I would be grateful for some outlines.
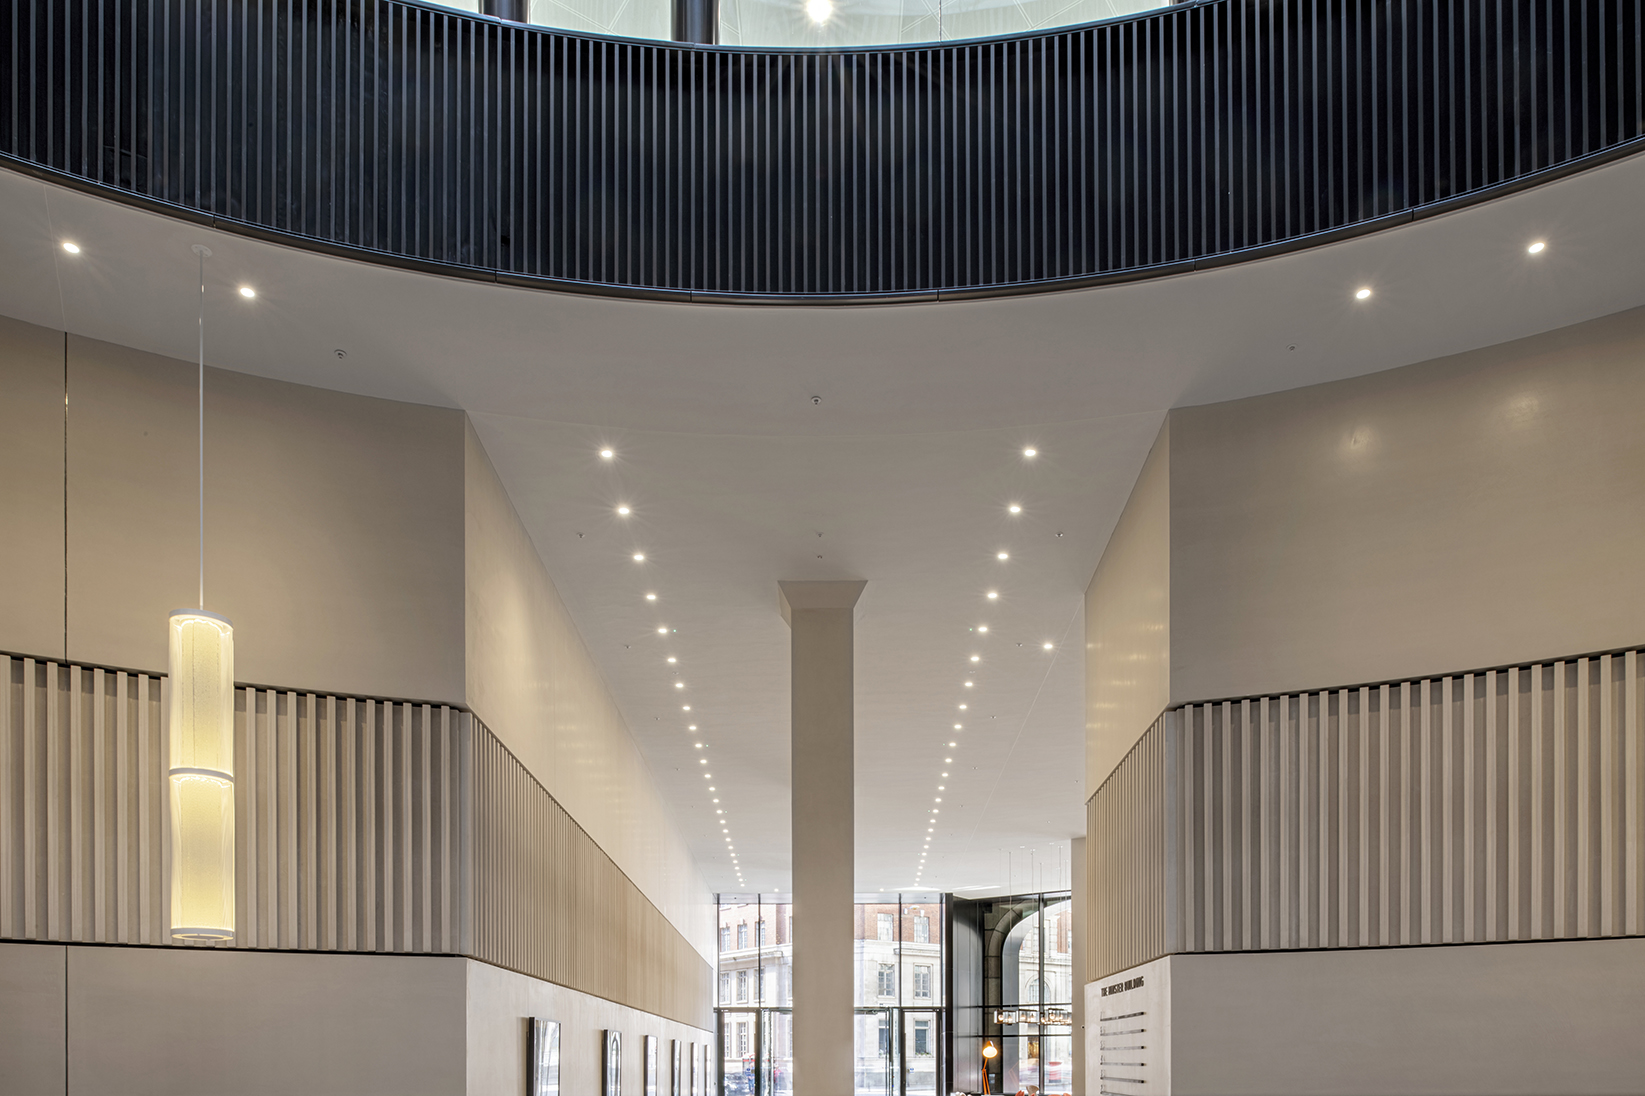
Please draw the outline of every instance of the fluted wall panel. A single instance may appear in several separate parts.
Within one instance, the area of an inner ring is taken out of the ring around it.
[[[712,1027],[709,966],[682,935],[495,737],[484,731],[476,738],[474,836],[476,855],[474,956],[496,964],[702,1028]]]
[[[0,654],[0,939],[414,954],[462,954],[703,1028],[711,1026],[709,967],[684,937],[496,738],[469,713],[453,707],[250,687],[235,690],[237,936],[221,944],[180,944],[169,936],[169,816],[166,779],[165,678]]]
[[[1234,951],[1477,943],[1645,935],[1645,656],[1633,650],[1411,681],[1191,705],[1167,712],[1091,801],[1091,818],[1107,819],[1138,786],[1160,796],[1152,808],[1171,814],[1180,840],[1144,867],[1091,860],[1093,905],[1141,884],[1154,895],[1129,898],[1092,926],[1096,946],[1087,978],[1096,978],[1168,951]],[[1176,758],[1174,777],[1162,787],[1148,759],[1161,754]],[[1166,904],[1166,950],[1155,902]]]
[[[235,691],[237,934],[234,947],[455,954],[464,949],[463,830],[467,714],[451,708],[244,688]],[[169,944],[169,843],[162,677],[0,655],[7,690],[0,718],[0,938],[136,944]]]
[[[1179,736],[1172,731],[1177,715],[1168,711],[1136,745],[1087,803],[1086,872],[1089,899],[1086,906],[1087,962],[1089,980],[1160,957],[1175,948],[1173,928],[1178,832],[1170,806],[1177,777]]]
[[[15,0],[0,23],[0,157],[12,165],[236,230],[385,261],[510,282],[639,295],[836,300],[983,294],[1166,273],[1397,223],[1632,149],[1645,131],[1645,17],[1637,0],[1198,0],[1122,20],[1007,39],[849,50],[777,51],[599,39],[394,0]]]

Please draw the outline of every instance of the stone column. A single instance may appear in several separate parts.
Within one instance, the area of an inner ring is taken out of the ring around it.
[[[850,1096],[854,1089],[853,1007],[854,947],[854,610],[865,581],[779,582],[782,612],[791,629],[791,748],[793,917],[793,1068],[795,1096]]]

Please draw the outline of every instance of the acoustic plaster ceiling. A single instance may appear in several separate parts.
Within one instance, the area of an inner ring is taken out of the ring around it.
[[[778,579],[867,578],[858,624],[857,867],[858,888],[1005,889],[1066,883],[1066,840],[1083,832],[1083,592],[1166,410],[1357,375],[1512,339],[1645,303],[1645,159],[1634,158],[1454,214],[1306,252],[1171,279],[996,301],[848,308],[682,305],[553,294],[379,268],[211,231],[0,171],[0,313],[187,360],[194,354],[195,241],[211,245],[214,282],[256,286],[256,302],[218,309],[211,319],[209,358],[218,366],[339,390],[460,408],[468,411],[714,890],[788,890],[787,635],[775,599]],[[743,872],[731,867],[706,788],[712,782],[727,812]],[[929,809],[943,797],[927,868],[919,868]],[[84,248],[71,259],[59,246],[68,237]]]

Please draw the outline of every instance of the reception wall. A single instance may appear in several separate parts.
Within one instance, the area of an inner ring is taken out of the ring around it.
[[[1088,689],[1087,980],[1094,985],[1168,963],[1172,981],[1161,1021],[1170,1031],[1169,1092],[1615,1092],[1638,1086],[1639,1058],[1607,1009],[1645,1019],[1645,1001],[1618,989],[1645,974],[1645,616],[1645,446],[1637,409],[1645,403],[1645,310],[1634,310],[1507,344],[1350,380],[1172,412],[1087,594]],[[1087,1070],[1104,1070],[1099,1036]]]

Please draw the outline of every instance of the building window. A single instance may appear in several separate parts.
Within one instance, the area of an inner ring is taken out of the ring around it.
[[[737,927],[737,947],[739,950],[748,948],[748,926],[746,922],[741,922]]]
[[[747,1058],[750,1052],[749,1047],[749,1023],[739,1021],[736,1026],[736,1053],[739,1058]]]
[[[722,926],[720,930],[720,947],[722,951],[730,949],[731,941],[730,930],[729,926]]]
[[[878,1021],[878,1051],[880,1056],[887,1057],[890,1053],[890,1029],[888,1019],[882,1012]]]
[[[757,921],[756,932],[756,941],[758,945],[763,946],[767,944],[766,927],[766,922],[763,918]]]
[[[932,1056],[931,1039],[931,1020],[915,1020],[913,1026],[913,1054],[917,1056]]]
[[[928,964],[916,964],[913,968],[914,998],[918,1000],[928,1000],[932,999],[933,967]]]
[[[913,929],[914,943],[930,943],[930,918],[922,914],[917,914],[913,922]]]
[[[727,1004],[731,1003],[731,975],[728,973],[721,973],[719,981],[719,999],[722,1004]]]
[[[888,913],[880,913],[877,917],[877,938],[881,941],[893,941],[893,916]]]
[[[746,1003],[748,1000],[748,971],[738,971],[736,974],[736,998],[739,1003]]]
[[[881,962],[878,966],[877,983],[877,994],[881,997],[894,997],[896,992],[895,981],[895,965]]]

